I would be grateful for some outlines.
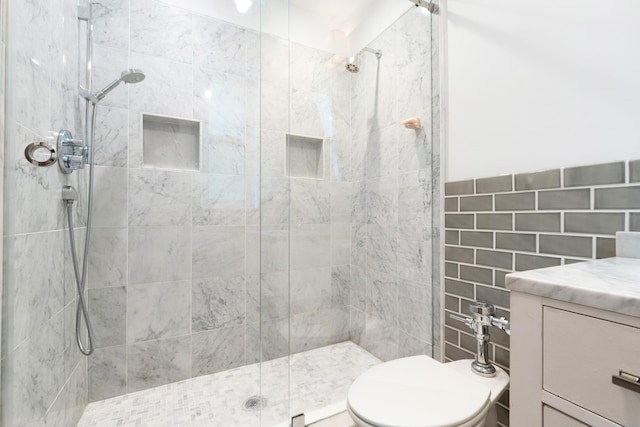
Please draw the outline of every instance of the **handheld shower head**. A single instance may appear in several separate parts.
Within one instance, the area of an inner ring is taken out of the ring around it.
[[[133,84],[138,83],[144,80],[146,76],[140,69],[127,69],[122,72],[120,77],[110,83],[103,89],[90,95],[88,99],[92,100],[94,102],[98,102],[105,98],[107,94],[117,87],[122,81],[126,84]]]
[[[142,70],[134,68],[126,70],[121,73],[121,80],[128,84],[133,84],[138,83],[144,80],[146,76]]]

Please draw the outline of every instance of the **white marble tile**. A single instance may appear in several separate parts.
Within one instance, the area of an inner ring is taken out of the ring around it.
[[[369,237],[366,223],[365,224],[361,222],[352,224],[351,233],[351,264],[363,267],[366,266],[367,248]]]
[[[280,271],[274,272],[265,272],[260,277],[256,276],[252,276],[247,282],[247,321],[251,321],[282,319],[287,319],[289,312],[289,299],[290,297],[289,276],[288,272]],[[249,303],[253,308],[253,312],[249,312]]]
[[[289,80],[285,77],[271,80],[271,79],[262,78],[261,85],[259,90],[260,108],[260,127],[264,130],[278,131],[285,134],[289,129],[289,117],[290,113],[289,94]],[[258,94],[258,90],[252,86],[249,86],[250,92],[254,97]],[[287,68],[282,66],[283,62],[280,67]]]
[[[192,14],[185,9],[168,5],[156,0],[138,0],[131,3],[130,16],[130,47],[131,51],[165,58],[184,63],[191,63],[193,58],[193,31]]]
[[[131,169],[129,173],[128,222],[130,226],[155,226],[188,225],[191,221],[191,199],[190,194],[192,173],[188,172],[165,171],[164,170],[146,169]]]
[[[129,227],[128,270],[129,284],[133,284],[187,280],[191,278],[191,238],[190,227]]]
[[[433,307],[433,292],[430,284],[430,280],[425,280],[421,282],[411,282],[404,280],[398,280],[398,304],[399,308],[398,317],[398,325],[400,330],[423,342],[432,343],[432,318],[436,312]]]
[[[433,349],[433,345],[426,341],[423,341],[410,335],[406,333],[401,330],[399,333],[399,352],[398,357],[408,357],[418,355],[424,355],[431,356],[436,354]]]
[[[129,136],[127,128],[128,126],[128,111],[123,108],[110,107],[101,105],[97,111],[94,152],[94,161],[96,165],[102,166],[127,167],[128,157],[128,142]]]
[[[94,43],[97,45],[106,45],[114,48],[125,49],[129,49],[129,29],[130,25],[129,18],[130,12],[128,0],[102,0],[98,3],[94,3],[92,12],[94,21]]]
[[[380,129],[370,131],[367,137],[365,157],[365,172],[367,179],[374,179],[378,177],[397,174],[398,168],[398,124],[384,127]]]
[[[127,359],[127,389],[129,393],[179,381],[188,378],[191,372],[191,336],[185,336],[152,341],[147,341],[128,346]]]
[[[194,82],[192,67],[182,63],[137,53],[131,53],[129,61],[131,67],[142,69],[146,76],[145,80],[137,84],[129,85],[129,105],[131,113],[135,115],[140,112],[152,113],[183,118],[193,118],[193,104],[192,97]]]
[[[107,288],[90,289],[88,293],[88,301],[89,311],[94,333],[94,344],[96,348],[101,348],[125,344],[125,331],[127,308],[127,292],[125,287],[111,287]]]
[[[331,224],[331,262],[332,266],[341,266],[350,264],[351,258],[351,224],[339,224]]]
[[[330,60],[333,55],[330,53],[315,49],[296,43],[291,43],[290,52],[291,87],[297,89],[305,89],[317,91],[327,90],[330,86],[334,68],[330,62]]]
[[[331,266],[306,269],[292,270],[290,274],[290,314],[298,314],[332,307],[332,297]]]
[[[17,426],[24,426],[35,425],[41,422],[50,406],[65,383],[64,336],[64,315],[62,311],[49,320],[41,323],[38,329],[29,339],[25,341],[5,359],[3,369],[3,379],[4,387],[12,392],[3,395],[3,419],[8,425]]]
[[[94,48],[92,66],[92,91],[100,90],[116,79],[120,78],[122,72],[129,68],[129,54],[128,50],[121,48],[115,48],[107,44],[95,44]],[[129,85],[125,84],[121,84],[112,91],[100,102],[97,112],[99,118],[104,112],[102,107],[112,107],[126,109],[128,105]],[[141,65],[132,62],[131,67],[136,68],[141,68]],[[98,133],[98,125],[100,121],[96,122]]]
[[[184,335],[191,333],[191,281],[186,281],[177,282],[159,283],[132,285],[128,286],[126,292],[127,299],[126,322],[126,338],[127,344]]]
[[[424,169],[419,171],[398,175],[398,218],[400,222],[405,222],[409,221],[430,224],[432,217],[433,201],[433,191],[431,170]]]
[[[348,322],[349,314],[346,308],[327,308],[305,312],[298,314],[292,315],[291,322],[291,338],[290,346],[292,352],[300,352],[344,341],[349,338],[349,329]]]
[[[366,317],[364,336],[361,341],[361,346],[378,358],[384,361],[392,360],[398,358],[398,331],[395,322],[389,322],[375,316],[367,314]]]
[[[84,362],[77,366],[61,390],[42,421],[42,426],[47,427],[68,426],[77,424],[87,404],[87,376]]]
[[[304,224],[292,226],[290,240],[291,269],[303,269],[327,266],[331,266],[331,247],[330,224]]]
[[[398,280],[394,275],[388,274],[382,272],[369,270],[367,273],[366,298],[366,310],[368,314],[375,316],[389,323],[396,323],[398,318]]]
[[[201,171],[214,174],[241,175],[245,172],[245,147],[243,137],[232,137],[221,135],[217,135],[209,128],[210,123],[205,123],[205,133],[203,137]]]
[[[196,15],[193,20],[194,24],[193,36],[194,40],[194,62],[196,66],[200,66],[224,73],[243,75],[247,74],[247,47],[245,41],[247,30],[225,22],[210,18]]]
[[[366,311],[367,291],[367,277],[365,268],[357,265],[352,265],[350,269],[350,297],[349,295],[350,305],[361,311]]]
[[[206,134],[215,139],[224,137],[242,140],[244,136],[248,107],[247,83],[244,77],[229,73],[225,73],[202,67],[196,67],[194,71],[194,111],[195,117],[207,123]],[[254,99],[256,94],[252,94]]]
[[[190,171],[199,170],[201,162],[201,133],[202,124],[194,120],[184,120],[143,114],[142,149],[143,164],[148,167]]]
[[[399,192],[397,176],[391,176],[366,182],[366,218],[368,223],[380,225],[387,224],[397,224],[398,216],[398,202]]]
[[[321,409],[344,402],[349,386],[356,377],[367,369],[379,363],[377,358],[350,342],[345,342],[291,356],[291,358],[276,359],[262,365],[250,365],[192,379],[90,404],[78,425],[84,427],[131,426],[145,422],[160,426],[172,426],[183,425],[227,427],[231,425],[258,426],[262,417],[264,426],[288,421],[289,412],[307,412]],[[267,400],[267,406],[261,417],[259,412],[247,412],[240,407],[249,396],[260,394],[260,389]],[[293,391],[290,409],[287,401],[289,381]]]
[[[89,256],[88,283],[88,288],[96,288],[116,286],[124,286],[127,282],[127,238],[128,234],[126,228],[103,228],[93,227],[91,231]]]
[[[366,251],[367,261],[366,260],[367,269],[371,271],[377,271],[385,273],[396,274],[397,270],[397,254],[398,244],[396,238],[376,238],[372,236],[367,243]]]
[[[247,241],[246,239],[247,256],[246,269],[248,274],[258,274],[261,272],[286,272],[289,268],[289,242],[290,234],[288,225],[264,225],[261,227],[255,226],[247,227]]]
[[[290,128],[292,134],[304,135],[331,139],[339,137],[337,125],[334,123],[333,106],[331,95],[326,93],[314,92],[307,90],[292,89],[290,96]]]
[[[51,254],[64,254],[64,246],[65,232],[57,231],[8,237],[5,243],[4,255],[6,261],[4,267],[4,304],[3,315],[12,320],[4,324],[5,330],[2,347],[8,351],[16,349],[21,342],[41,329],[43,324],[63,309],[66,299],[73,299],[65,296],[65,263]]]
[[[127,190],[128,170],[124,168],[100,167],[96,166],[94,173],[94,194],[93,217],[93,225],[97,227],[127,227]]]
[[[351,153],[352,149],[350,139],[346,139],[334,140],[328,140],[325,144],[325,163],[330,180],[338,182],[348,182],[353,180],[353,169],[351,163]]]
[[[192,178],[192,224],[197,225],[245,225],[245,176],[238,175],[194,174]]]
[[[9,40],[7,56],[15,65],[15,71],[7,73],[8,87],[15,88],[14,104],[10,106],[15,115],[15,121],[45,136],[51,129],[51,116],[49,108],[51,97],[50,74],[52,70],[53,54],[57,51],[56,40],[49,35],[53,30],[53,19],[52,12],[49,2],[41,0],[18,3],[15,8],[10,10],[12,21],[22,23],[16,26],[15,41]]]
[[[433,149],[434,142],[432,136],[432,132],[426,123],[421,129],[416,130],[400,129],[398,133],[398,167],[400,173],[425,169],[430,169],[434,166]]]
[[[285,177],[285,161],[286,135],[285,131],[262,129],[259,144],[259,151],[249,154],[259,162],[259,170],[257,171],[261,177],[276,177],[280,178]]]
[[[6,172],[5,199],[12,210],[6,217],[6,234],[15,234],[60,229],[66,223],[65,210],[61,198],[60,190],[65,180],[57,167],[38,168],[27,161],[24,156],[24,149],[29,143],[42,140],[42,138],[21,126],[16,126],[15,134],[9,139],[14,142],[7,146],[6,159]]]
[[[193,353],[193,376],[207,375],[241,366],[245,364],[245,329],[243,325],[220,328],[194,334],[192,339]]]
[[[192,230],[192,238],[193,256],[192,260],[193,272],[193,277],[197,279],[214,277],[221,278],[235,277],[244,274],[245,268],[245,226],[194,226]]]
[[[92,402],[126,394],[126,354],[125,345],[106,348],[96,349],[92,357],[88,359],[88,376],[89,380],[88,399]]]
[[[426,240],[412,239],[399,239],[397,241],[397,267],[398,275],[402,278],[418,282],[430,282],[432,275],[432,268],[434,260],[432,253],[432,243],[431,239]]]
[[[318,224],[329,223],[331,214],[330,207],[330,188],[327,182],[318,180],[304,179],[291,179],[291,193],[290,206],[291,222],[295,224]]]
[[[278,80],[288,79],[289,71],[289,67],[284,64],[288,63],[290,53],[289,50],[289,42],[285,39],[264,32],[260,34],[260,47],[261,51],[260,62],[261,67],[260,72],[262,80],[271,82]]]
[[[218,278],[200,279],[194,280],[192,294],[193,307],[192,314],[193,331],[203,331],[240,325],[245,322],[246,300],[246,290],[245,279],[243,275],[224,279]]]
[[[288,224],[291,216],[290,209],[290,196],[291,181],[287,178],[283,177],[277,178],[276,177],[247,177],[248,183],[246,201],[247,223],[256,225],[261,224],[265,225],[282,224]]]

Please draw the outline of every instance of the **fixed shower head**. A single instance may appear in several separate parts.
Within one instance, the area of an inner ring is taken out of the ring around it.
[[[88,99],[95,103],[100,101],[110,92],[114,89],[122,82],[129,84],[133,84],[138,83],[144,80],[146,76],[140,69],[134,69],[130,69],[124,70],[119,78],[109,83],[106,87],[99,91],[89,95]]]
[[[360,69],[358,65],[356,63],[356,57],[349,57],[345,66],[346,70],[352,73],[358,73]],[[373,53],[379,61],[381,59],[382,55],[382,50],[377,50],[370,48],[366,47],[362,49],[362,51],[367,52]]]
[[[359,66],[354,63],[350,61],[345,65],[346,70],[352,73],[358,73],[359,71]]]

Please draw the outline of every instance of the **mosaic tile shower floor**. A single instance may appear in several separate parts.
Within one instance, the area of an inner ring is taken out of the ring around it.
[[[358,375],[381,361],[352,342],[344,342],[285,357],[260,364],[249,365],[210,375],[198,377],[89,404],[79,422],[77,427],[119,427],[134,426],[177,427],[181,426],[234,427],[273,426],[286,421],[289,414],[316,411],[331,405],[339,407],[345,400],[349,386]],[[267,401],[267,406],[261,412],[244,410],[244,401],[253,395],[262,395]],[[287,398],[290,382],[291,389],[290,409]]]

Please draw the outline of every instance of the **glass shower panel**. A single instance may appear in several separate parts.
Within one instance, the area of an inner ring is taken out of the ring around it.
[[[259,37],[260,51],[257,84],[255,93],[260,104],[260,126],[252,130],[248,139],[254,158],[256,180],[250,183],[255,214],[251,225],[255,239],[249,244],[256,255],[248,283],[248,301],[253,307],[252,317],[247,319],[247,326],[251,331],[251,349],[256,361],[260,361],[260,374],[261,426],[288,425],[289,415],[289,400],[290,296],[290,183],[286,176],[285,160],[287,136],[290,124],[289,75],[290,42],[289,27],[289,0],[266,0],[261,5],[261,31]]]
[[[290,192],[290,414],[306,413],[307,423],[343,410],[349,385],[358,375],[379,362],[417,354],[434,355],[434,321],[438,260],[437,206],[433,202],[439,195],[438,169],[434,167],[434,155],[438,156],[433,127],[432,57],[438,53],[433,50],[431,14],[425,9],[404,5],[373,5],[361,10],[354,1],[344,3],[340,18],[327,19],[328,24],[309,26],[304,13],[322,16],[323,9],[290,10],[290,142],[286,158]],[[420,120],[414,129],[400,123],[408,119]]]

